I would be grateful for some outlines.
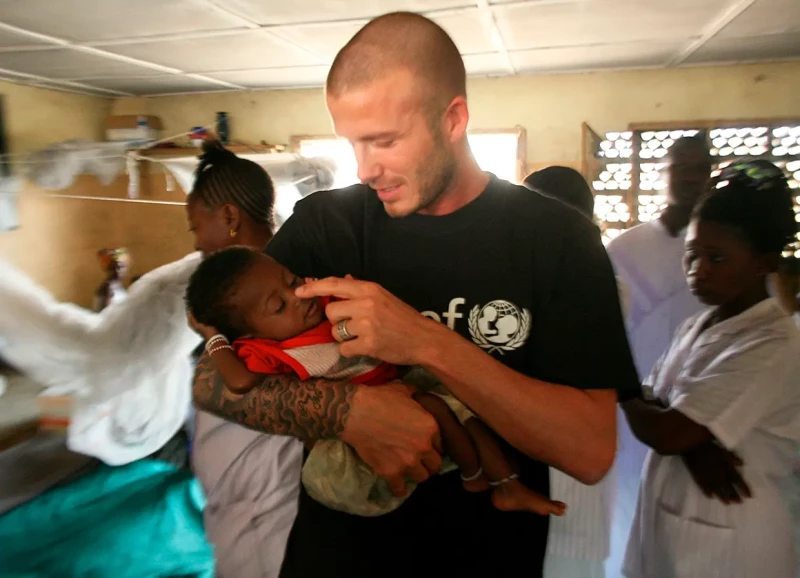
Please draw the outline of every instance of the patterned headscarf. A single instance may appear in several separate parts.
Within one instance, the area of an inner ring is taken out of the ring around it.
[[[114,262],[123,262],[129,265],[130,259],[130,255],[128,249],[124,247],[108,247],[98,251],[97,256],[103,270],[107,270]]]

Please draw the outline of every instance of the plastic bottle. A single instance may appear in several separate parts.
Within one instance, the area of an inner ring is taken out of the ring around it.
[[[226,112],[217,112],[216,119],[216,129],[220,140],[223,145],[228,145],[229,141],[229,130],[228,117]]]

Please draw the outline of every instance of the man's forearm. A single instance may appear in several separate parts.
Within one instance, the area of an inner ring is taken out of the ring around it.
[[[470,407],[501,436],[525,454],[549,464],[585,483],[595,483],[601,479],[611,466],[616,448],[616,393],[608,390],[587,391],[548,383],[525,376],[498,362],[467,341],[446,329],[435,336],[436,345],[425,348],[428,353],[421,355],[422,365],[444,383],[459,399]]]
[[[304,381],[293,375],[264,375],[259,384],[246,394],[238,395],[228,391],[208,355],[204,353],[199,360],[196,369],[193,390],[195,404],[200,409],[252,429],[266,433],[290,436],[305,440],[314,440],[339,437],[347,420],[356,386],[347,382],[336,382],[319,379]]]

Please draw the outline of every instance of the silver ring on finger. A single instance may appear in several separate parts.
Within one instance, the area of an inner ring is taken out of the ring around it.
[[[347,327],[347,323],[348,319],[343,319],[338,322],[337,327],[337,333],[339,337],[341,342],[345,342],[351,340],[356,337],[348,332]]]

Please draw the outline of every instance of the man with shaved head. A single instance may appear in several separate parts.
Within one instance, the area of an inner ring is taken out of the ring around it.
[[[325,96],[335,132],[353,144],[361,185],[313,194],[302,201],[265,250],[295,274],[318,279],[297,288],[291,308],[314,296],[336,297],[325,309],[343,356],[371,356],[394,364],[420,367],[437,378],[487,425],[519,467],[519,479],[529,488],[548,494],[548,463],[585,483],[597,483],[611,467],[616,446],[615,408],[618,397],[638,392],[638,383],[626,339],[610,263],[592,223],[570,208],[481,171],[467,142],[468,113],[464,64],[454,43],[437,24],[417,14],[393,13],[372,20],[339,52],[329,73]],[[363,386],[345,382],[270,376],[245,396],[230,396],[207,358],[201,359],[195,384],[195,400],[201,408],[260,431],[296,437],[308,442],[335,437],[351,445],[397,496],[406,494],[409,480],[419,484],[400,508],[383,516],[364,518],[330,510],[301,491],[298,514],[289,541],[281,574],[285,578],[318,577],[540,577],[549,520],[527,512],[505,511],[484,492],[467,492],[458,472],[439,473],[443,451],[434,418],[412,399],[407,385]]]

